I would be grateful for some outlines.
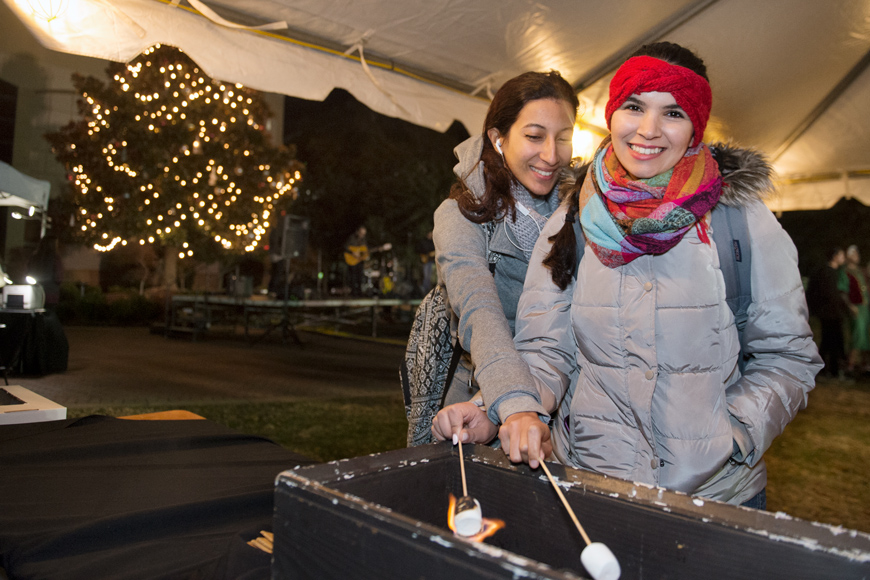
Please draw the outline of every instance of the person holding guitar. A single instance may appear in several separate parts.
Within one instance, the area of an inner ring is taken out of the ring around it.
[[[344,258],[348,268],[348,280],[351,290],[351,296],[358,297],[363,295],[362,289],[364,274],[364,262],[369,259],[369,252],[366,239],[367,231],[365,226],[360,225],[347,240],[345,244]]]

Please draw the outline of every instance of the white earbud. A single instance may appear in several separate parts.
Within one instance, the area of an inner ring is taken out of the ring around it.
[[[498,139],[495,144],[495,147],[498,152],[503,156],[504,154],[502,148],[502,143],[501,139]]]

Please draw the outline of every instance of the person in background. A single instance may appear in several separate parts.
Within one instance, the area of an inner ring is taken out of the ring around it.
[[[286,284],[285,259],[283,251],[284,224],[283,219],[272,226],[269,237],[269,247],[270,275],[268,287],[268,292],[271,297],[285,300],[289,298]],[[282,210],[282,219],[285,214]]]
[[[423,296],[433,287],[433,275],[435,264],[435,248],[433,240],[433,234],[431,230],[426,235],[426,237],[418,241],[415,249],[420,259],[422,270],[421,292]]]
[[[850,245],[846,251],[846,262],[843,270],[844,274],[840,279],[840,290],[845,293],[849,301],[851,317],[851,328],[849,346],[848,369],[850,374],[859,374],[865,371],[866,359],[867,354],[870,349],[870,295],[864,270],[861,266],[861,256],[857,245]]]
[[[524,73],[505,82],[494,97],[487,112],[482,132],[469,138],[454,149],[459,163],[453,168],[457,178],[447,199],[435,211],[433,237],[439,284],[445,287],[459,342],[465,353],[446,394],[446,404],[468,400],[482,392],[475,400],[482,405],[498,399],[502,391],[521,385],[528,389],[533,383],[527,365],[517,352],[513,340],[515,313],[532,250],[547,219],[559,205],[558,184],[572,157],[572,138],[578,100],[573,88],[557,71]]]
[[[503,449],[512,461],[536,465],[551,452],[564,465],[735,504],[765,509],[766,474],[763,454],[800,409],[804,408],[822,362],[812,338],[795,246],[759,197],[770,187],[770,168],[757,153],[716,146],[718,158],[702,140],[713,99],[704,63],[689,50],[671,43],[656,43],[642,47],[619,68],[611,83],[605,118],[612,134],[600,145],[584,178],[578,181],[539,237],[518,308],[516,343],[534,378],[534,389],[518,384],[487,403],[494,424],[486,427],[476,406],[465,404],[432,427],[439,439],[457,436],[477,443],[498,435]],[[749,234],[752,299],[741,338],[727,300],[724,280],[710,228],[710,213],[719,202],[743,207]],[[578,222],[587,246],[578,265],[574,222]]]
[[[827,261],[811,276],[807,290],[807,300],[810,314],[818,318],[821,325],[820,355],[825,362],[824,374],[835,379],[845,379],[844,374],[840,367],[841,360],[845,360],[845,345],[843,327],[844,321],[850,318],[849,298],[840,290],[839,282],[842,268],[846,260],[844,250],[840,247],[833,247],[826,254]]]
[[[39,243],[28,263],[28,275],[34,278],[43,288],[45,295],[45,308],[54,309],[60,301],[60,285],[63,280],[64,269],[58,246],[58,238],[52,234],[47,234]]]
[[[369,257],[369,252],[366,239],[367,231],[365,226],[359,226],[349,238],[345,241],[344,255],[345,261],[348,267],[348,281],[351,291],[351,296],[355,297],[359,297],[363,295],[362,287],[364,279],[364,270],[365,262]]]

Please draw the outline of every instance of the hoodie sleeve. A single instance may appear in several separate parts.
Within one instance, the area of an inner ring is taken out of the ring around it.
[[[481,226],[470,221],[462,215],[455,200],[447,198],[435,212],[433,238],[436,250],[436,261],[440,278],[445,285],[451,307],[458,318],[458,336],[461,346],[470,354],[474,367],[474,376],[480,387],[489,417],[496,425],[503,420],[495,410],[502,401],[514,397],[516,392],[529,392],[532,379],[528,367],[515,349],[512,333],[501,303],[496,286],[487,261],[487,243],[485,231]]]
[[[815,377],[823,365],[808,322],[808,314],[802,281],[797,266],[797,250],[788,235],[761,201],[754,201],[747,206],[747,222],[750,233],[752,302],[748,309],[748,316],[743,336],[744,354],[749,356],[743,376],[726,390],[735,441],[735,458],[753,467],[798,412],[806,407],[809,392],[815,386]]]
[[[525,406],[514,411],[536,411],[547,421],[565,395],[576,371],[576,346],[573,335],[570,311],[574,286],[573,280],[563,291],[553,282],[550,270],[542,263],[552,248],[549,238],[558,232],[564,223],[566,210],[564,206],[555,212],[546,225],[535,246],[527,274],[517,313],[515,344],[528,365],[534,380],[534,391],[523,398],[512,402],[515,408],[524,402]],[[538,407],[530,404],[532,397],[538,402]]]

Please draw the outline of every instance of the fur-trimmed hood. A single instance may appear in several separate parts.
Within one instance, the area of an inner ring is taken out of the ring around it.
[[[741,148],[730,144],[718,143],[712,143],[709,147],[714,158],[718,163],[723,182],[722,194],[720,201],[726,205],[733,206],[742,206],[755,199],[763,199],[772,193],[774,189],[772,178],[773,169],[763,154],[753,149]]]
[[[774,191],[772,177],[773,169],[763,154],[753,149],[737,147],[731,144],[714,143],[708,145],[714,158],[717,162],[723,181],[723,187],[720,202],[729,206],[742,206],[755,199],[762,200]],[[589,164],[585,164],[572,167],[566,170],[560,189],[562,200],[576,191],[574,186],[580,186],[585,178]]]

